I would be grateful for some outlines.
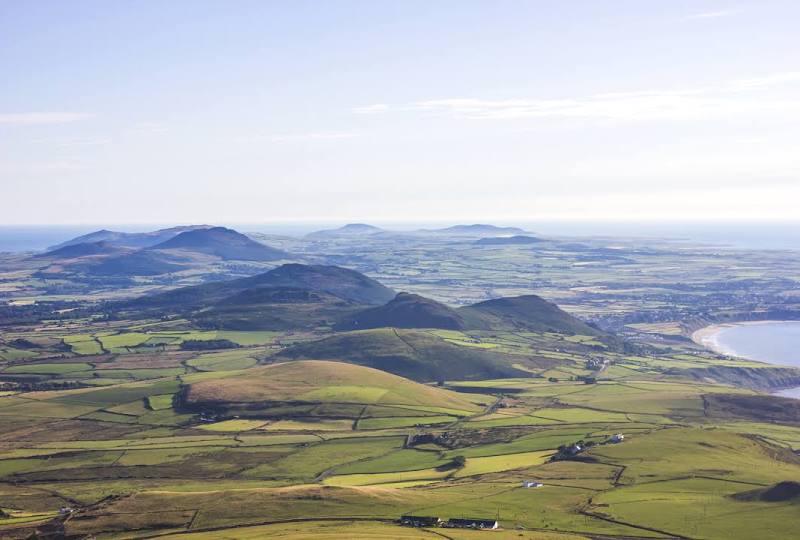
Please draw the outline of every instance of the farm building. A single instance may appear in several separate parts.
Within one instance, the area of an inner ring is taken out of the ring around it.
[[[539,482],[530,480],[524,480],[522,483],[522,487],[525,488],[538,488],[543,487],[543,484]]]
[[[615,434],[610,438],[610,442],[613,443],[618,443],[623,442],[625,438],[623,434]]]
[[[439,517],[403,515],[400,519],[400,524],[413,527],[437,527],[443,522]]]
[[[444,524],[445,527],[458,528],[487,529],[499,529],[499,521],[492,519],[457,518],[452,518]]]
[[[571,445],[566,448],[565,453],[569,455],[576,455],[582,452],[583,452],[584,448],[581,444],[576,443]]]

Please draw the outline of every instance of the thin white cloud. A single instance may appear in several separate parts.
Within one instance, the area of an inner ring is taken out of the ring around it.
[[[76,147],[101,146],[111,143],[111,139],[107,137],[66,137],[64,138],[50,138],[33,140],[33,143],[51,145],[57,147],[65,147],[63,148]]]
[[[410,108],[419,111],[471,120],[494,120],[556,117],[567,118],[624,120],[691,119],[717,115],[738,116],[745,114],[791,113],[800,111],[800,101],[762,101],[653,92],[626,96],[597,96],[568,100],[512,100],[444,99],[413,103]]]
[[[5,176],[43,176],[84,172],[90,168],[90,162],[83,160],[72,158],[67,159],[38,161],[30,162],[0,162],[0,175]]]
[[[782,84],[790,83],[800,81],[800,71],[791,71],[789,72],[778,73],[765,76],[738,80],[732,82],[730,86],[731,90],[748,90],[765,89]]]
[[[689,15],[685,17],[686,20],[709,19],[721,18],[730,16],[738,14],[743,11],[740,9],[728,9],[726,10],[722,10],[705,12],[701,12]]]
[[[379,103],[355,108],[353,111],[357,114],[376,114],[385,112],[389,110],[389,105]]]
[[[235,138],[235,142],[246,143],[279,142],[309,141],[320,140],[341,140],[359,137],[360,135],[356,133],[342,132],[312,132],[308,133],[296,133],[265,135],[255,135]]]
[[[731,81],[715,86],[674,90],[664,90],[621,92],[611,92],[564,99],[504,99],[500,100],[459,97],[412,102],[396,108],[397,110],[417,112],[429,115],[471,120],[492,120],[538,118],[565,118],[634,121],[666,119],[671,120],[688,120],[716,116],[738,117],[745,116],[786,116],[800,113],[800,99],[790,95],[779,98],[763,93],[776,86],[800,82],[800,72],[785,72],[760,77]]]
[[[70,123],[89,118],[94,116],[90,114],[67,112],[34,112],[30,113],[6,113],[0,114],[0,124],[9,125],[26,125],[61,124]]]
[[[133,124],[128,130],[129,133],[140,134],[149,134],[166,132],[169,128],[168,124],[162,122],[146,121],[141,121]]]

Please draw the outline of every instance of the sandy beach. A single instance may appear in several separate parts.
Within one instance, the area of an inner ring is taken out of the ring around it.
[[[694,342],[721,355],[734,356],[740,356],[736,351],[722,344],[718,339],[719,333],[726,329],[742,326],[748,326],[781,323],[795,323],[798,321],[772,320],[766,321],[747,321],[731,323],[724,323],[712,325],[700,329],[692,333],[691,338]]]

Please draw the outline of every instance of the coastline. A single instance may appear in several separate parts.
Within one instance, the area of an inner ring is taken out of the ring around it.
[[[796,323],[800,321],[794,320],[762,320],[758,321],[745,321],[739,322],[721,323],[710,325],[695,331],[690,336],[691,340],[697,344],[722,355],[746,359],[769,364],[776,365],[761,359],[746,357],[737,353],[734,349],[725,346],[719,342],[718,337],[719,333],[726,329],[742,326],[750,326],[781,323]]]
[[[691,339],[697,344],[720,355],[755,361],[774,366],[780,365],[762,359],[741,355],[731,347],[727,347],[721,343],[718,338],[720,333],[725,330],[736,327],[782,323],[796,323],[800,322],[796,320],[764,320],[760,321],[748,321],[714,324],[697,330],[690,335]],[[782,388],[777,388],[771,392],[774,395],[779,395],[796,399],[800,399],[800,387],[786,387]]]

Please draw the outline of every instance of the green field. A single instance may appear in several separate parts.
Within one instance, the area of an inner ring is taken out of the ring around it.
[[[379,330],[333,333],[328,328],[305,332],[226,331],[195,328],[186,319],[154,320],[79,320],[16,328],[2,336],[3,344],[19,338],[35,344],[28,349],[0,347],[0,477],[0,533],[58,523],[72,537],[121,538],[388,538],[525,538],[546,540],[660,538],[715,540],[750,538],[793,539],[800,528],[800,497],[778,486],[800,482],[800,421],[791,404],[736,383],[770,378],[769,367],[751,361],[719,358],[677,341],[659,348],[657,339],[635,350],[614,347],[591,336],[529,331]],[[499,519],[502,531],[399,528],[395,522],[403,514]],[[240,347],[184,351],[182,342],[222,339]],[[653,336],[675,335],[679,328],[674,322],[631,327]],[[424,376],[430,366],[465,375],[462,379]],[[296,350],[329,352],[323,359],[294,357]],[[417,381],[368,366],[373,364],[419,376]],[[349,359],[338,356],[354,343],[362,349]],[[76,509],[69,519],[57,512],[66,506]],[[524,488],[522,481],[542,482],[541,488]]]

